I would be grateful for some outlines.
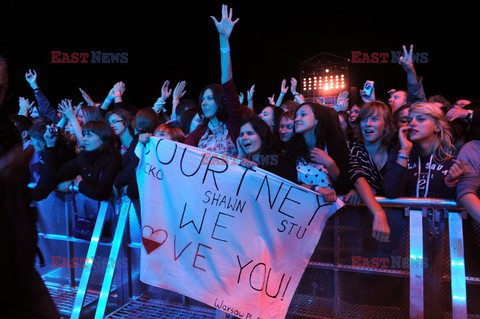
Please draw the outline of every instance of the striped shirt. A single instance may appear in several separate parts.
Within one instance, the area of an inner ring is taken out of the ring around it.
[[[382,186],[383,176],[385,172],[386,166],[385,164],[380,171],[377,168],[371,157],[368,152],[364,147],[363,143],[354,142],[352,143],[348,143],[349,151],[350,151],[349,160],[350,168],[349,173],[349,177],[353,184],[358,178],[363,177],[365,178],[375,194],[378,196],[382,196],[384,193]]]

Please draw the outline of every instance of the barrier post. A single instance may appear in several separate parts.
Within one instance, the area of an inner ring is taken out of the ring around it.
[[[449,235],[450,257],[451,281],[452,303],[453,319],[467,318],[466,291],[465,265],[464,262],[464,252],[463,235],[462,218],[461,213],[451,212],[448,215]]]
[[[101,290],[96,312],[95,315],[95,319],[100,319],[104,317],[108,299],[110,292],[115,271],[115,269],[118,264],[118,255],[122,241],[128,216],[129,216],[129,211],[131,204],[130,200],[123,200],[122,203],[120,214],[116,227],[111,249],[109,256],[109,263],[107,267]],[[122,263],[120,263],[120,267],[123,267]],[[115,261],[111,263],[111,261]]]
[[[423,279],[424,281],[423,267],[419,267],[417,262],[410,262],[410,272],[409,276],[410,284],[410,318],[419,319],[424,318],[424,294]],[[410,261],[415,260],[419,260],[423,262],[423,210],[408,210],[407,207],[406,212],[409,216],[410,253]]]
[[[93,232],[87,253],[87,257],[85,263],[85,267],[82,273],[74,304],[72,311],[71,319],[79,319],[85,298],[86,292],[92,269],[92,265],[95,257],[104,225],[104,223],[108,206],[108,201],[102,201],[99,210]]]

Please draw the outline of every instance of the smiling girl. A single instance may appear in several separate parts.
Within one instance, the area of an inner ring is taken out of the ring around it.
[[[357,135],[362,142],[349,143],[350,153],[349,160],[350,164],[349,177],[355,187],[356,191],[373,216],[372,236],[383,243],[389,240],[390,230],[385,212],[375,198],[375,195],[380,196],[384,195],[382,186],[383,176],[385,172],[389,149],[388,148],[391,140],[394,135],[394,126],[390,108],[383,102],[376,101],[367,103],[359,112],[357,120]],[[344,196],[348,203],[349,196]],[[359,204],[353,201],[352,204]]]
[[[274,140],[273,134],[267,124],[263,120],[256,116],[252,116],[243,121],[240,130],[240,134],[237,140],[237,148],[239,152],[238,157],[241,161],[240,165],[249,168],[256,166],[266,170],[291,181],[296,183],[296,178],[295,163],[286,159],[283,155],[278,153]]]
[[[348,176],[348,150],[341,129],[337,114],[334,110],[323,105],[312,103],[304,103],[299,106],[295,113],[294,132],[296,133],[289,143],[287,152],[289,157],[294,158],[296,162],[297,176],[298,182],[311,189],[322,194],[325,200],[331,202],[336,201],[336,192],[343,194],[352,188]]]

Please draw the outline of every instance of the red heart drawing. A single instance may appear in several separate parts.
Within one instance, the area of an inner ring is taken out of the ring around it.
[[[164,244],[168,237],[168,234],[166,230],[162,229],[155,230],[150,226],[144,226],[142,229],[142,242],[148,255],[149,254],[159,247]]]

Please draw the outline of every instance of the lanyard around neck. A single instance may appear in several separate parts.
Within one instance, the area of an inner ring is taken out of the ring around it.
[[[432,162],[433,158],[433,153],[430,157],[429,165],[428,170],[427,180],[425,188],[424,198],[426,198],[428,194],[429,188],[430,178]],[[419,190],[420,185],[421,165],[421,160],[419,155],[418,160],[418,172],[417,176],[416,195],[417,199],[419,196],[420,188]]]

